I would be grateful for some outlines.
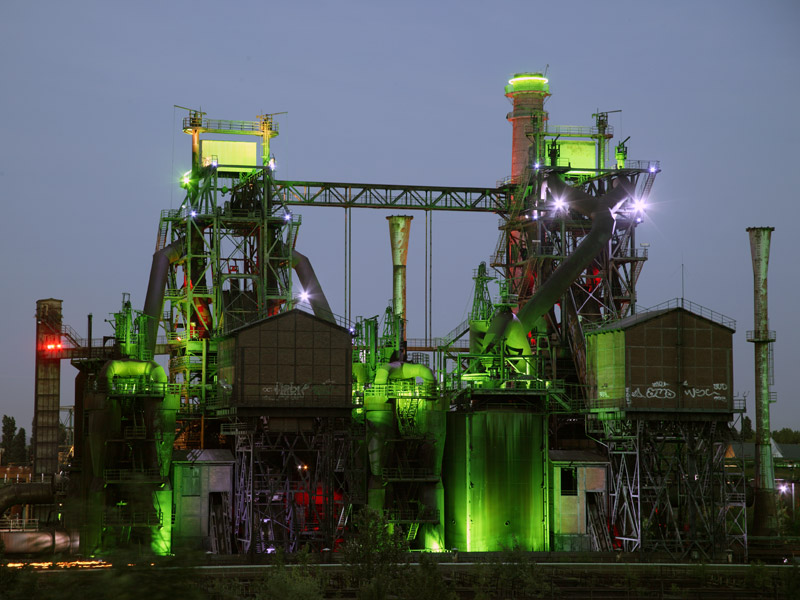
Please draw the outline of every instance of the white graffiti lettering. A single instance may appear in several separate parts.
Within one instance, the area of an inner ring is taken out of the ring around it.
[[[634,389],[630,397],[636,398],[659,399],[673,399],[677,396],[674,391],[670,389],[662,387],[648,387],[643,394],[639,388]]]
[[[264,386],[262,389],[262,394],[269,396],[276,396],[284,398],[297,398],[304,397],[306,391],[310,388],[310,384],[295,384],[293,383],[285,384],[278,382],[271,386]]]

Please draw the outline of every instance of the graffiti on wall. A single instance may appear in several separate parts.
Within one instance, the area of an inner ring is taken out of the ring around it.
[[[626,388],[626,404],[631,405],[634,399],[641,399],[671,401],[677,399],[679,394],[685,400],[689,400],[709,398],[716,402],[728,402],[728,385],[724,383],[715,383],[705,387],[691,386],[686,380],[679,386],[672,385],[665,381],[652,381],[648,387],[639,386],[632,388]],[[680,391],[676,390],[675,387],[680,387]]]

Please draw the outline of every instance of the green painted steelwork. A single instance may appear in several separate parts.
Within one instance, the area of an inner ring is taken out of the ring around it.
[[[477,412],[452,412],[447,415],[447,439],[443,470],[445,486],[445,536],[447,547],[472,552],[498,551],[516,548],[529,551],[545,551],[549,550],[547,435],[547,416],[530,412],[514,412],[506,410],[488,410]]]
[[[276,201],[286,206],[327,206],[345,208],[357,207],[366,208],[380,208],[396,210],[400,208],[439,211],[459,211],[495,213],[505,211],[508,204],[508,193],[507,189],[497,188],[446,187],[324,182],[289,181],[275,180],[272,185],[272,192]]]
[[[625,331],[614,330],[609,332],[592,335],[588,335],[586,339],[587,347],[587,365],[588,379],[591,385],[595,386],[598,395],[595,406],[599,408],[618,407],[624,405],[626,385],[625,368]]]

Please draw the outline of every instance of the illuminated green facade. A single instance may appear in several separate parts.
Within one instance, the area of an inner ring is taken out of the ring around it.
[[[448,548],[456,548],[462,551],[479,552],[508,550],[516,548],[532,551],[545,551],[549,550],[547,416],[537,413],[490,409],[478,412],[452,412],[448,414],[447,438],[443,477],[445,488],[445,535]]]

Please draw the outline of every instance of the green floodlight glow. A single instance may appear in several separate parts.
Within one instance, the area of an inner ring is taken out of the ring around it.
[[[519,82],[533,81],[540,82],[543,84],[549,83],[549,79],[545,77],[541,76],[526,76],[514,77],[507,82],[511,85],[515,85]]]
[[[506,94],[513,94],[519,92],[536,92],[549,95],[549,79],[541,73],[518,73],[508,80],[508,85],[504,86]]]
[[[191,180],[191,176],[192,172],[188,171],[183,174],[183,175],[181,179],[181,187],[186,187],[190,184]]]

